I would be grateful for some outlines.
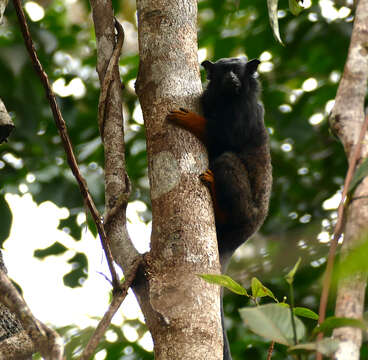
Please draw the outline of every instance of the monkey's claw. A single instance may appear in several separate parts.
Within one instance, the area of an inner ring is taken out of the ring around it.
[[[204,185],[209,186],[215,182],[213,181],[215,181],[213,172],[209,169],[208,169],[198,177],[200,178],[200,179]]]

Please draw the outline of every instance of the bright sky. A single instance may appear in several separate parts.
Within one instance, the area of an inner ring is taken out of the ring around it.
[[[89,326],[96,326],[97,322],[92,317],[101,317],[107,309],[111,286],[100,273],[110,277],[99,239],[95,239],[89,231],[83,231],[82,241],[75,242],[66,232],[56,229],[60,220],[68,214],[68,210],[59,208],[51,202],[45,202],[38,206],[28,193],[22,196],[7,194],[6,198],[13,212],[13,222],[10,237],[5,241],[3,255],[10,277],[22,287],[25,299],[35,316],[44,322],[56,326],[61,326],[69,324],[76,324],[82,328]],[[73,289],[64,286],[62,277],[71,269],[71,265],[67,264],[67,260],[74,255],[74,251],[82,252],[87,255],[89,264],[89,275],[82,287]],[[135,201],[128,208],[128,217],[131,221],[128,225],[129,233],[140,239],[140,251],[147,251],[151,229],[140,221],[136,209],[141,210],[144,204]],[[113,322],[118,325],[122,324],[123,319],[134,319],[138,318],[143,322],[143,317],[133,294],[129,293],[122,306],[122,311],[115,316]],[[33,254],[36,249],[45,248],[52,245],[55,241],[59,241],[71,250],[60,256],[51,256],[41,260],[34,258]],[[137,340],[138,336],[135,329],[124,325],[123,330],[126,337],[131,341]],[[147,335],[142,344],[148,350],[152,350],[152,341]]]

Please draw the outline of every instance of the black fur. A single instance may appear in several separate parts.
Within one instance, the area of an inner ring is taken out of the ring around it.
[[[214,63],[206,61],[201,64],[206,70],[209,83],[201,98],[202,111],[206,121],[206,130],[207,148],[209,155],[210,169],[214,173],[216,197],[219,207],[227,216],[226,224],[216,220],[217,237],[221,266],[224,273],[231,257],[235,250],[253,234],[262,224],[267,214],[272,182],[272,173],[267,131],[264,125],[263,114],[263,107],[258,102],[260,87],[258,82],[254,75],[259,64],[257,59],[247,62],[246,58],[229,58],[219,60]],[[224,360],[231,360],[228,340],[224,329]],[[223,309],[221,300],[221,313],[223,327]]]
[[[206,70],[209,83],[201,98],[202,109],[203,114],[207,121],[208,149],[210,160],[215,158],[227,151],[238,153],[245,150],[245,148],[253,148],[260,145],[265,142],[266,138],[264,133],[263,112],[263,108],[258,102],[259,85],[258,81],[254,78],[254,74],[259,63],[256,59],[247,63],[244,58],[231,58],[229,59],[221,59],[215,63],[211,63],[207,60],[202,64]]]

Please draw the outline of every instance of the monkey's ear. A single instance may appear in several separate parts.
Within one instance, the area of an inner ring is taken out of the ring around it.
[[[260,63],[261,62],[257,59],[254,59],[247,62],[246,67],[246,71],[247,73],[252,75],[253,74],[257,71],[258,66]]]
[[[210,62],[212,61],[206,60],[201,63],[201,67],[202,65],[206,71],[208,81],[209,80],[210,80],[213,67],[214,67],[214,63]]]

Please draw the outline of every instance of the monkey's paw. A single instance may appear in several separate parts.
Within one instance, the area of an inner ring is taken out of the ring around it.
[[[214,182],[215,181],[213,172],[209,169],[208,169],[203,173],[202,173],[199,177],[203,184],[207,186],[208,187],[210,187]]]
[[[178,109],[180,110],[174,110],[170,111],[166,118],[168,120],[178,124],[182,124],[185,123],[185,119],[187,118],[190,113],[189,111],[183,108]]]

